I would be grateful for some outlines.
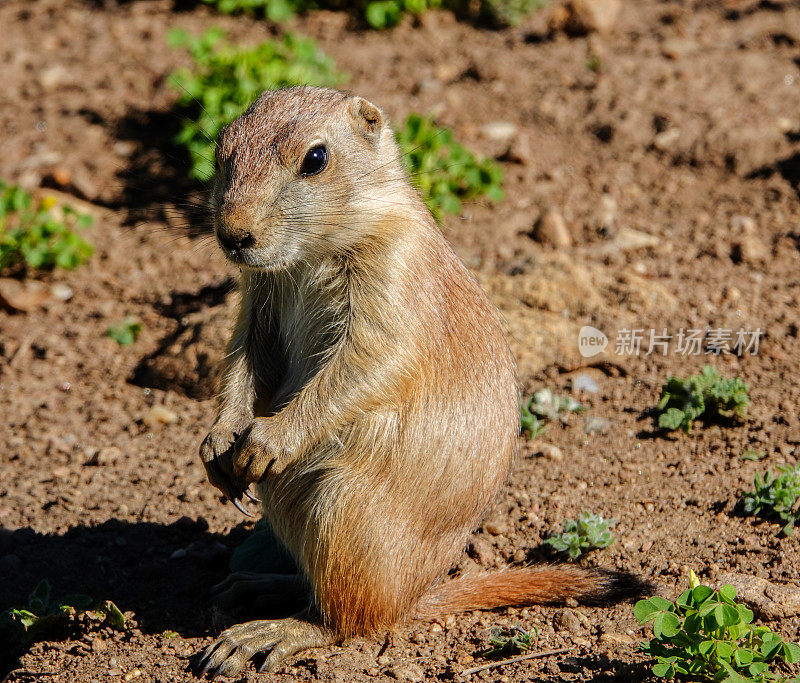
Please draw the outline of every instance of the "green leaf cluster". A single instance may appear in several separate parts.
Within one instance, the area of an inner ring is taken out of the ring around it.
[[[743,494],[742,499],[745,511],[749,514],[758,515],[767,519],[779,519],[785,524],[781,532],[787,536],[793,532],[794,526],[800,517],[800,512],[796,508],[797,501],[800,496],[800,466],[794,467],[784,465],[777,467],[779,474],[773,473],[770,469],[763,476],[757,472],[754,478],[754,490]]]
[[[341,0],[202,0],[208,4],[215,6],[220,12],[228,14],[246,13],[264,17],[273,22],[279,23],[287,20],[300,13],[316,9],[342,9],[362,12],[367,24],[374,29],[386,29],[396,25],[404,14],[420,14],[429,9],[446,7],[460,14],[477,14],[478,19],[496,27],[516,25],[534,11],[544,6],[548,0],[480,0],[476,3],[471,0],[358,0],[354,3]]]
[[[567,396],[559,396],[555,394],[548,388],[544,388],[534,393],[526,402],[520,396],[520,421],[521,431],[528,434],[528,438],[532,439],[544,432],[548,421],[559,420],[566,423],[570,414],[587,410],[586,406]]]
[[[702,415],[713,418],[729,418],[744,419],[749,401],[749,386],[739,378],[725,379],[712,367],[706,364],[700,374],[692,375],[685,379],[670,376],[663,387],[657,409],[659,413],[658,424],[660,428],[670,430],[682,429],[687,434],[691,429],[692,423]]]
[[[736,589],[729,585],[716,590],[700,584],[693,575],[689,588],[680,595],[674,603],[662,597],[656,596],[637,602],[633,613],[641,624],[652,623],[654,638],[642,644],[642,650],[656,659],[652,671],[657,677],[672,678],[679,676],[705,681],[724,681],[730,683],[757,683],[788,680],[771,670],[770,665],[776,662],[791,664],[800,660],[800,646],[785,641],[765,626],[753,626],[753,612],[744,605],[736,602]]]
[[[92,599],[88,596],[80,594],[66,596],[58,600],[52,600],[50,583],[45,579],[40,582],[30,594],[25,607],[9,608],[0,614],[0,633],[4,633],[6,638],[12,639],[16,637],[24,644],[33,642],[56,626],[63,623],[91,605]]]
[[[77,231],[92,224],[92,216],[79,213],[68,206],[57,206],[51,197],[36,202],[30,193],[20,187],[0,181],[0,270],[21,266],[33,269],[51,269],[57,267],[71,270],[89,259],[93,252],[93,246],[81,238]]]
[[[119,323],[110,325],[107,329],[107,335],[121,346],[127,346],[133,344],[138,336],[142,329],[142,323],[131,316],[127,316],[124,320]]]
[[[214,142],[221,128],[233,121],[265,90],[301,85],[334,86],[346,79],[345,74],[337,71],[331,58],[321,51],[315,41],[286,33],[282,39],[264,42],[252,48],[232,45],[226,41],[224,32],[218,29],[210,29],[200,36],[192,36],[183,30],[174,30],[169,33],[170,44],[174,47],[188,49],[195,63],[193,68],[178,70],[170,75],[169,83],[180,92],[179,104],[186,109],[184,121],[175,141],[187,149],[191,160],[191,176],[203,182],[214,175]]]
[[[545,540],[545,543],[557,551],[567,553],[571,559],[577,559],[584,552],[594,549],[605,548],[612,544],[615,540],[611,533],[609,528],[616,523],[615,519],[605,519],[600,515],[584,511],[579,516],[577,520],[564,520],[563,525],[563,532],[552,536]]]
[[[395,133],[406,171],[436,220],[440,221],[444,214],[459,214],[462,202],[480,196],[486,196],[493,201],[501,201],[504,196],[502,185],[504,175],[501,167],[489,158],[478,159],[466,148],[455,140],[451,129],[436,126],[431,118],[412,113]]]
[[[534,646],[539,634],[537,629],[526,630],[522,626],[516,625],[509,627],[491,627],[489,634],[489,641],[490,647],[477,652],[475,656],[486,658],[524,654],[530,651]]]

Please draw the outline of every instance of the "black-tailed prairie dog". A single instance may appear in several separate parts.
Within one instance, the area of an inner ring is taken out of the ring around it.
[[[242,116],[222,131],[217,144],[218,171],[212,193],[215,233],[228,259],[241,268],[241,305],[224,364],[217,417],[200,450],[211,483],[235,502],[255,483],[267,519],[300,568],[313,596],[307,609],[289,619],[247,622],[228,629],[205,652],[200,664],[204,673],[235,675],[255,653],[265,653],[264,670],[300,650],[386,630],[405,619],[470,609],[558,602],[570,597],[585,601],[611,600],[643,592],[648,586],[629,574],[566,565],[505,570],[447,580],[443,577],[464,548],[467,537],[508,476],[518,440],[518,401],[514,362],[493,306],[450,247],[405,175],[392,131],[380,109],[362,98],[328,89],[293,88],[264,93]]]

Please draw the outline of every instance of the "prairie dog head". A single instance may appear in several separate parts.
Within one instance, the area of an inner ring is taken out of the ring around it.
[[[409,192],[391,129],[380,109],[362,98],[329,89],[304,87],[265,92],[243,115],[221,131],[216,148],[217,173],[212,192],[215,234],[227,257],[238,265],[264,270],[287,267],[299,261],[313,261],[320,255],[344,253],[356,246],[374,225],[409,201]]]

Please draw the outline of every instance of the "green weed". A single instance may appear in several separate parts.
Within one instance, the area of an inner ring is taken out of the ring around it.
[[[544,542],[556,551],[565,553],[572,559],[577,559],[584,552],[594,549],[605,548],[612,544],[615,540],[608,528],[617,522],[613,519],[605,519],[599,515],[584,511],[579,516],[577,520],[564,520],[563,525],[563,533],[551,536]]]
[[[119,323],[110,325],[107,329],[107,335],[121,346],[127,346],[133,344],[143,328],[141,322],[131,316],[127,316],[124,320]]]
[[[477,657],[488,658],[525,654],[533,648],[538,637],[538,629],[525,630],[522,626],[514,626],[510,627],[491,627],[489,634],[489,641],[490,647],[474,653]]]
[[[93,601],[90,596],[79,594],[66,596],[57,600],[52,599],[50,583],[45,579],[40,582],[29,596],[25,607],[9,608],[0,614],[0,637],[10,642],[17,642],[25,646],[40,639],[57,627],[62,626],[80,614],[86,613],[96,620],[104,621],[118,630],[124,630],[126,623],[126,617],[112,601],[106,601],[87,612]]]
[[[782,533],[787,536],[793,532],[794,526],[800,517],[800,512],[796,508],[796,504],[800,495],[800,467],[793,468],[787,465],[777,467],[779,474],[768,471],[763,475],[757,473],[754,478],[754,490],[743,494],[742,499],[745,512],[768,519],[778,519],[784,523]]]
[[[736,602],[736,589],[729,585],[716,590],[701,584],[692,572],[689,588],[680,595],[674,603],[658,596],[637,602],[633,613],[641,624],[652,623],[654,637],[641,645],[643,651],[655,658],[652,670],[656,676],[666,678],[679,677],[702,681],[725,681],[729,683],[758,683],[790,680],[769,669],[772,663],[792,664],[800,660],[800,646],[786,641],[766,627],[752,625],[753,612],[744,605]]]
[[[503,169],[491,159],[478,159],[467,149],[454,139],[452,130],[436,126],[430,118],[412,113],[395,133],[401,150],[403,163],[412,180],[436,220],[440,221],[444,214],[458,214],[461,210],[462,201],[485,195],[492,201],[500,201],[505,196],[502,189]]]
[[[359,0],[347,3],[342,0],[202,0],[208,4],[215,6],[220,12],[228,14],[246,13],[264,17],[273,22],[279,23],[288,20],[297,14],[316,9],[342,9],[361,13],[369,26],[375,29],[386,29],[396,25],[404,14],[420,14],[426,10],[445,7],[459,14],[473,15],[479,20],[498,27],[518,24],[526,17],[546,4],[548,0],[480,0],[476,3],[471,0]]]
[[[252,48],[232,45],[226,42],[224,32],[218,29],[210,29],[200,36],[192,36],[183,30],[172,30],[169,35],[170,46],[188,49],[195,62],[194,68],[179,70],[170,75],[169,83],[180,91],[179,104],[186,109],[186,117],[175,141],[188,150],[191,160],[191,176],[203,182],[214,175],[214,141],[221,128],[233,121],[265,90],[300,85],[335,86],[347,77],[336,70],[333,61],[319,49],[315,41],[287,34],[282,39],[264,42]]]
[[[670,430],[682,429],[686,434],[690,431],[694,421],[703,415],[709,418],[744,419],[749,401],[749,386],[739,378],[726,379],[721,377],[713,367],[706,365],[700,374],[692,375],[685,379],[670,376],[663,387],[658,405],[658,426],[663,429]]]
[[[587,410],[586,406],[567,396],[559,396],[555,394],[548,388],[544,388],[534,393],[526,402],[520,396],[520,424],[522,433],[527,433],[529,439],[535,438],[544,432],[548,421],[558,420],[566,424],[570,414]]]
[[[65,205],[58,206],[52,197],[36,202],[30,193],[18,186],[10,185],[0,180],[0,270],[19,267],[35,269],[51,269],[57,267],[71,270],[89,259],[93,252],[93,246],[79,236],[77,231],[92,225],[92,216],[79,213]]]

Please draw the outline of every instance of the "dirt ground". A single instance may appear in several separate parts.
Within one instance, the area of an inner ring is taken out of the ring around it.
[[[800,390],[800,5],[790,0],[626,0],[611,34],[574,38],[547,35],[545,11],[513,29],[492,32],[436,11],[384,33],[357,30],[341,13],[319,12],[294,20],[289,28],[314,37],[351,77],[348,86],[400,120],[410,111],[431,112],[473,149],[499,158],[505,167],[507,200],[496,206],[475,201],[444,225],[447,236],[503,312],[526,392],[546,386],[587,403],[588,415],[610,421],[606,430],[587,434],[583,416],[550,427],[540,441],[525,443],[509,484],[473,537],[458,570],[551,560],[541,543],[562,521],[586,508],[617,519],[615,544],[581,561],[632,570],[654,581],[671,598],[683,588],[690,567],[709,582],[730,570],[789,583],[800,579],[799,535],[779,539],[778,526],[739,515],[735,503],[757,470],[798,459]],[[127,632],[79,628],[0,660],[8,681],[191,681],[190,657],[216,634],[207,591],[226,575],[231,552],[253,526],[208,485],[196,451],[212,420],[209,375],[224,342],[233,275],[186,198],[201,190],[187,181],[185,158],[170,142],[179,123],[166,75],[187,60],[165,43],[167,29],[223,26],[240,42],[256,42],[272,35],[265,22],[216,15],[206,6],[162,0],[7,0],[0,4],[0,129],[3,135],[0,177],[36,188],[70,175],[59,189],[97,218],[88,233],[97,251],[88,265],[42,278],[69,286],[73,297],[24,313],[0,312],[0,608],[21,604],[39,580],[49,578],[55,595],[83,592],[134,614]],[[452,680],[473,663],[490,627],[517,624],[540,630],[536,649],[568,648],[560,654],[492,669],[470,678],[497,681],[629,681],[647,678],[636,644],[643,635],[628,603],[613,608],[511,609],[408,624],[387,636],[304,653],[273,675],[258,675],[250,667],[241,680]],[[750,383],[752,403],[745,425],[697,427],[688,437],[655,433],[651,413],[666,375],[695,372],[705,361]],[[761,330],[758,353],[701,355],[646,353],[649,330],[707,329]],[[533,223],[550,208],[566,221],[573,244],[554,248],[531,239]],[[607,333],[610,346],[598,357],[583,359],[578,352],[578,329],[589,324]],[[145,328],[135,344],[121,349],[103,332],[129,313]],[[645,329],[641,354],[615,354],[620,330]],[[153,427],[146,418],[152,406],[165,406],[178,419]],[[593,377],[597,393],[573,390],[577,371]],[[800,618],[791,616],[772,626],[798,639]],[[739,459],[744,447],[767,452],[760,464]],[[513,124],[507,140],[486,123]]]

